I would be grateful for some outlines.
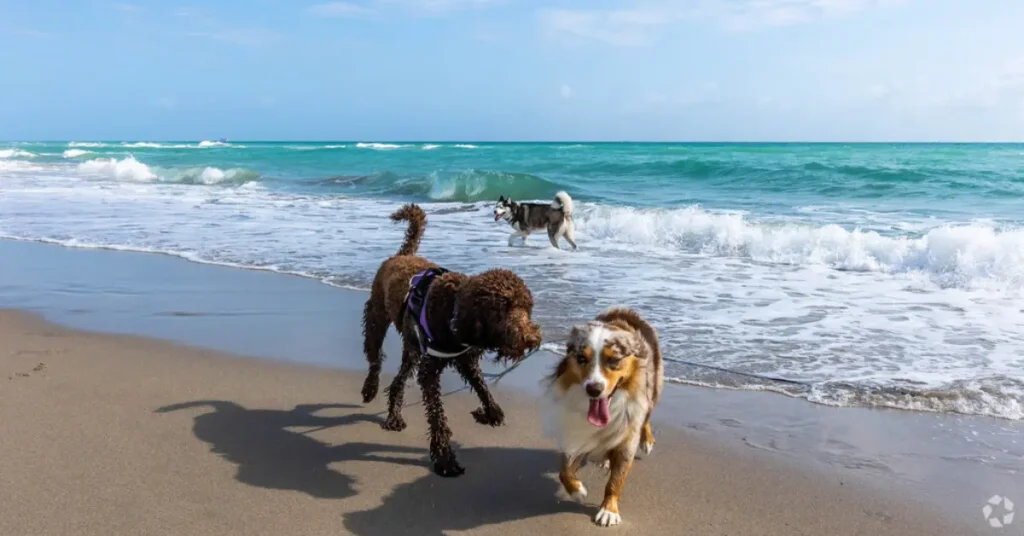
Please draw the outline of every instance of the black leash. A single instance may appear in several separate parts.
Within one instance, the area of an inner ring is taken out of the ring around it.
[[[668,361],[694,367],[761,380],[800,386],[806,388],[811,388],[811,383],[779,377],[755,374],[676,358],[664,358]],[[510,365],[500,372],[496,373],[483,373],[484,378],[493,386],[497,385],[502,379],[519,367],[529,358],[543,350],[539,347],[530,351],[521,359]],[[442,398],[468,390],[471,386],[467,385],[440,394]],[[303,434],[310,433],[333,427],[335,425],[328,425],[301,432]],[[412,407],[422,404],[423,398],[414,402],[402,404],[402,408]],[[370,415],[370,417],[377,417],[386,415],[389,411],[383,411]],[[565,353],[549,350],[549,352],[563,358]]]
[[[735,375],[762,380],[801,386],[806,388],[810,388],[812,384],[802,381],[784,378],[744,372],[711,365],[704,364],[676,358],[665,358],[666,360],[698,368],[702,368]]]

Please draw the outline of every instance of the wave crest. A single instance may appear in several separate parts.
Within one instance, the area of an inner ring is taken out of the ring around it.
[[[502,195],[518,200],[551,199],[560,188],[557,184],[531,174],[483,170],[467,170],[458,172],[438,171],[423,176],[402,176],[388,172],[367,176],[347,176],[335,177],[319,183],[324,186],[340,188],[362,195],[408,197],[428,201],[471,202],[494,202]]]
[[[356,148],[365,148],[377,150],[389,150],[398,149],[407,146],[403,145],[384,143],[369,143],[361,142],[356,144]]]
[[[241,184],[259,179],[260,175],[254,171],[238,168],[224,170],[214,167],[201,167],[178,169],[170,169],[152,168],[130,156],[121,160],[110,158],[102,158],[86,161],[78,166],[79,171],[88,174],[128,182],[162,182],[184,184],[222,185]]]
[[[30,152],[19,149],[15,149],[0,149],[0,159],[21,158],[32,158],[36,156],[35,154]]]
[[[681,250],[687,253],[715,256],[745,257],[755,261],[794,265],[821,265],[841,270],[890,273],[926,273],[942,287],[975,288],[1021,288],[1024,284],[1024,229],[999,229],[980,223],[937,227],[920,236],[884,236],[874,231],[849,230],[837,225],[812,225],[796,223],[775,223],[751,221],[741,214],[712,213],[698,207],[670,210],[640,209],[589,205],[577,210],[574,218],[578,230],[591,240]]]
[[[113,158],[100,158],[81,163],[78,168],[83,173],[111,178],[121,181],[147,182],[156,180],[157,176],[148,167],[131,156],[121,160]]]

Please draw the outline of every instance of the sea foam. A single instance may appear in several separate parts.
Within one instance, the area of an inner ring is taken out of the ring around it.
[[[597,240],[628,246],[669,249],[693,254],[745,258],[760,262],[791,265],[818,265],[846,271],[879,272],[893,274],[919,272],[928,273],[942,287],[974,288],[990,286],[1020,288],[1024,285],[1024,230],[1014,228],[1000,229],[982,223],[938,226],[919,236],[884,236],[875,231],[848,229],[838,225],[753,221],[741,214],[715,213],[697,207],[669,210],[642,209],[588,205],[573,215],[578,230]]]
[[[100,158],[81,163],[78,168],[81,172],[115,179],[121,181],[129,181],[146,182],[156,180],[157,176],[148,166],[136,160],[132,155],[121,160],[113,158]]]
[[[36,156],[35,154],[28,151],[17,149],[0,149],[0,159],[21,158],[32,158]]]
[[[356,144],[356,148],[363,148],[379,150],[389,150],[398,149],[404,147],[403,145],[384,143],[369,143],[361,142]]]

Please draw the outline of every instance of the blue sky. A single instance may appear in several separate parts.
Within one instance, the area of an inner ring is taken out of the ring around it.
[[[1024,2],[1017,0],[562,0],[352,0],[348,1],[252,0],[130,2],[33,0],[8,0],[0,4],[0,139],[161,139],[528,140],[918,140],[1024,140]]]

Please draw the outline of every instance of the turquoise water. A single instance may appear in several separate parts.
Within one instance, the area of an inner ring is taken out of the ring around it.
[[[656,322],[670,357],[786,377],[810,383],[810,389],[756,383],[675,363],[669,369],[674,380],[711,386],[775,390],[821,403],[984,414],[1013,419],[1024,418],[1024,314],[1020,305],[1024,283],[1024,202],[1024,144],[733,144],[333,142],[308,143],[242,142],[55,142],[0,144],[0,236],[78,246],[162,252],[193,260],[301,274],[336,285],[365,289],[381,261],[396,250],[402,234],[385,217],[403,202],[419,201],[431,218],[422,252],[448,268],[471,272],[498,265],[516,270],[533,289],[549,344],[555,346],[570,326],[615,303],[634,306]],[[543,236],[532,237],[525,247],[507,247],[508,225],[493,222],[490,210],[499,195],[546,202],[560,189],[574,197],[579,252],[553,250]]]
[[[998,208],[1003,216],[1012,217],[1024,188],[1024,144],[635,144],[625,143],[577,144],[361,143],[255,143],[212,145],[197,151],[198,143],[179,142],[122,144],[110,142],[71,147],[80,151],[77,160],[134,155],[167,182],[204,182],[195,172],[209,166],[239,172],[226,182],[257,180],[280,189],[301,193],[359,195],[427,201],[489,201],[502,194],[520,198],[548,198],[562,188],[579,200],[646,207],[674,207],[713,202],[730,207],[785,212],[796,206],[840,202],[905,209],[969,214],[972,207]],[[18,145],[18,149],[37,155],[32,162],[64,162],[67,143]]]

